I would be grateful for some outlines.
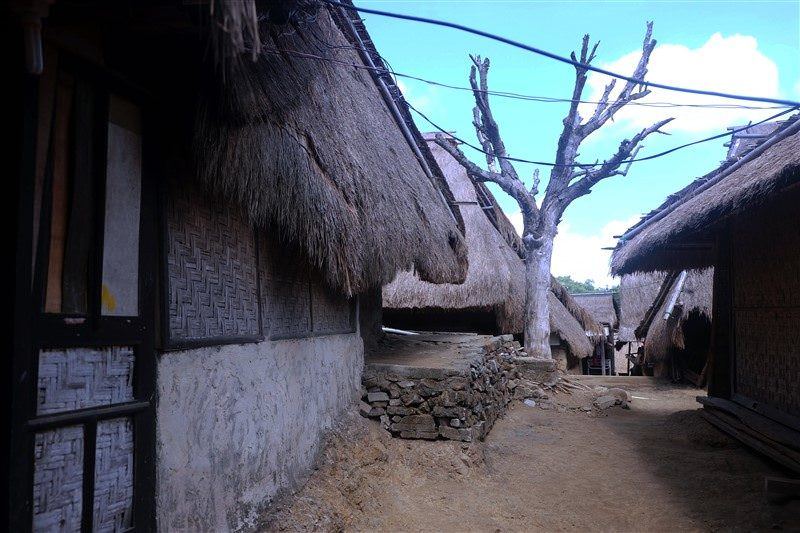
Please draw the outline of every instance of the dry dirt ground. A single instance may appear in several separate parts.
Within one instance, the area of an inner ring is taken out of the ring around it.
[[[732,440],[701,418],[695,398],[699,390],[657,383],[646,378],[634,378],[636,384],[627,387],[634,397],[629,410],[617,406],[604,411],[582,411],[593,400],[590,393],[554,394],[555,408],[546,410],[514,401],[507,415],[497,423],[484,443],[465,445],[449,442],[406,441],[389,437],[376,423],[355,417],[348,419],[347,430],[334,432],[318,468],[305,487],[264,521],[264,529],[296,530],[511,531],[535,530],[638,531],[800,530],[800,501],[771,505],[763,495],[763,476],[788,474]]]

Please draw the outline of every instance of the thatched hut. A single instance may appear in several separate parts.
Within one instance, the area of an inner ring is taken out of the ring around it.
[[[635,342],[643,339],[646,332],[637,331],[645,316],[658,296],[664,283],[666,272],[653,272],[651,273],[640,273],[628,274],[621,277],[619,289],[619,324],[617,340],[626,343]]]
[[[706,364],[710,343],[711,329],[713,269],[706,269],[677,273],[666,277],[661,289],[646,313],[638,329],[644,332],[644,363],[656,377],[670,377],[677,381],[684,378],[698,385],[705,381]]]
[[[618,316],[613,293],[609,291],[604,292],[586,293],[575,293],[571,295],[577,303],[586,310],[599,323],[614,329],[618,327]]]
[[[471,178],[463,167],[448,153],[436,144],[433,134],[427,136],[431,151],[443,172],[465,225],[469,267],[464,284],[433,284],[425,282],[412,272],[403,272],[383,289],[384,323],[397,328],[448,331],[473,331],[497,334],[506,333],[521,335],[523,328],[525,290],[524,279],[523,247],[520,238],[488,189]],[[551,345],[563,350],[564,360],[569,356],[570,368],[593,351],[593,343],[603,330],[553,277],[551,295]]]
[[[612,257],[612,271],[617,275],[637,272],[681,270],[713,267],[711,355],[707,372],[709,398],[703,400],[714,423],[786,465],[800,470],[800,463],[780,451],[782,446],[793,444],[796,454],[800,435],[800,339],[798,333],[800,298],[800,209],[800,116],[796,115],[787,120],[745,152],[689,185],[624,234]]]
[[[256,528],[260,513],[304,480],[321,445],[322,434],[359,395],[365,339],[380,322],[380,287],[399,271],[412,270],[430,283],[463,281],[467,267],[462,221],[433,157],[412,122],[401,95],[390,79],[373,73],[384,66],[357,15],[319,3],[242,1],[109,3],[18,0],[3,7],[1,38],[7,63],[4,159],[11,193],[4,196],[8,212],[15,214],[14,275],[6,283],[14,319],[4,339],[11,440],[6,488],[11,495],[9,530],[231,530]]]
[[[461,284],[433,284],[424,282],[415,272],[402,272],[383,289],[384,322],[388,325],[412,329],[429,329],[447,331],[474,331],[492,333],[520,333],[522,329],[525,292],[524,279],[524,265],[520,256],[522,247],[518,236],[489,191],[472,180],[458,162],[434,142],[432,134],[426,134],[431,151],[444,175],[464,223],[469,265],[465,281]]]

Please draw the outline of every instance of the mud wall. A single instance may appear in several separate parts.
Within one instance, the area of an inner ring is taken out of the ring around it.
[[[363,365],[363,344],[359,333],[194,349],[162,354],[159,360],[157,422],[157,515],[159,530],[232,530],[257,528],[259,517],[272,501],[304,480],[320,448],[321,435],[358,396]]]

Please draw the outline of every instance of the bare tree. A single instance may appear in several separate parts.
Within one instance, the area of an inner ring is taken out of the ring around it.
[[[617,96],[610,98],[617,82],[613,79],[606,87],[591,117],[584,122],[577,111],[587,79],[587,69],[577,65],[571,104],[559,138],[555,161],[541,202],[537,204],[540,183],[538,170],[534,172],[532,187],[526,188],[509,158],[498,125],[493,116],[489,101],[488,86],[489,60],[471,55],[472,63],[469,78],[476,104],[473,113],[473,123],[486,158],[488,169],[484,169],[473,163],[456,147],[439,134],[436,142],[447,151],[478,181],[495,183],[518,202],[523,218],[523,240],[526,252],[526,303],[524,333],[526,347],[530,355],[543,358],[551,358],[549,343],[549,313],[547,293],[550,286],[550,274],[553,245],[559,223],[566,207],[579,197],[589,194],[595,184],[612,176],[625,175],[630,167],[629,159],[634,159],[644,139],[652,133],[664,133],[659,130],[672,119],[663,120],[641,131],[630,139],[622,141],[616,153],[604,161],[588,165],[577,163],[581,143],[610,120],[628,103],[642,98],[651,93],[647,88],[628,81]],[[632,77],[641,80],[646,75],[648,62],[656,43],[652,36],[652,23],[648,22],[641,55]],[[589,34],[583,37],[579,60],[572,52],[571,58],[587,65],[594,59],[598,43],[589,50]]]

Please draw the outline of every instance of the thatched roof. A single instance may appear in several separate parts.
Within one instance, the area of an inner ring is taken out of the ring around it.
[[[682,325],[693,311],[706,316],[710,322],[712,311],[713,269],[688,271],[675,307],[668,320],[663,319],[669,303],[669,298],[665,297],[655,301],[653,305],[658,307],[652,314],[652,320],[647,330],[645,342],[645,353],[647,360],[651,362],[666,360],[670,349],[684,349],[685,345]],[[673,276],[665,295],[671,294],[681,279],[677,276]]]
[[[465,242],[436,177],[428,178],[411,144],[407,141],[369,71],[347,65],[365,63],[355,48],[366,32],[354,14],[355,34],[340,11],[332,7],[320,7],[314,19],[289,31],[285,27],[261,26],[260,42],[261,52],[256,61],[241,61],[216,83],[201,83],[194,144],[198,177],[207,188],[240,204],[253,223],[270,229],[288,243],[299,246],[332,286],[350,295],[390,282],[398,271],[413,270],[423,279],[436,283],[463,281],[466,270]],[[336,63],[310,58],[320,53],[320,42],[334,50]],[[405,104],[395,86],[391,89],[402,110]],[[420,136],[416,137],[419,149],[427,150]],[[434,175],[441,173],[433,162]]]
[[[626,342],[632,342],[638,340],[635,331],[644,318],[649,308],[653,305],[666,276],[665,272],[629,274],[621,277],[619,291],[619,302],[620,308],[618,340]]]
[[[459,163],[433,141],[433,135],[426,135],[432,152],[445,177],[464,221],[469,260],[469,267],[466,280],[462,285],[426,283],[413,274],[406,272],[400,273],[392,283],[384,287],[383,296],[384,307],[391,309],[426,309],[439,312],[450,310],[481,310],[494,314],[499,330],[510,333],[522,333],[523,327],[525,296],[525,268],[521,256],[522,245],[518,235],[489,190],[473,180]],[[551,328],[566,344],[575,357],[581,358],[592,354],[592,342],[598,342],[603,329],[587,311],[580,307],[555,278],[551,278],[550,309]],[[587,332],[592,336],[590,342]]]
[[[614,305],[613,296],[613,292],[602,292],[598,293],[580,293],[572,294],[572,296],[579,305],[588,311],[591,316],[598,322],[602,324],[607,324],[614,328],[618,324],[617,312]]]
[[[422,281],[412,272],[401,272],[393,282],[385,287],[383,294],[384,307],[396,308],[482,309],[494,313],[501,331],[517,333],[522,331],[525,295],[524,276],[524,263],[492,223],[479,201],[477,189],[463,167],[442,148],[430,141],[430,148],[445,177],[464,221],[469,264],[466,279],[463,284],[443,284],[435,285]],[[507,221],[501,210],[498,215]]]
[[[800,118],[797,114],[777,128],[773,136],[762,140],[749,153],[734,160],[727,161],[721,167],[697,180],[668,198],[664,203],[623,235],[612,256],[612,272],[617,275],[641,271],[668,270],[709,267],[714,263],[710,244],[711,234],[717,222],[724,217],[735,216],[763,203],[786,188],[800,181]]]

